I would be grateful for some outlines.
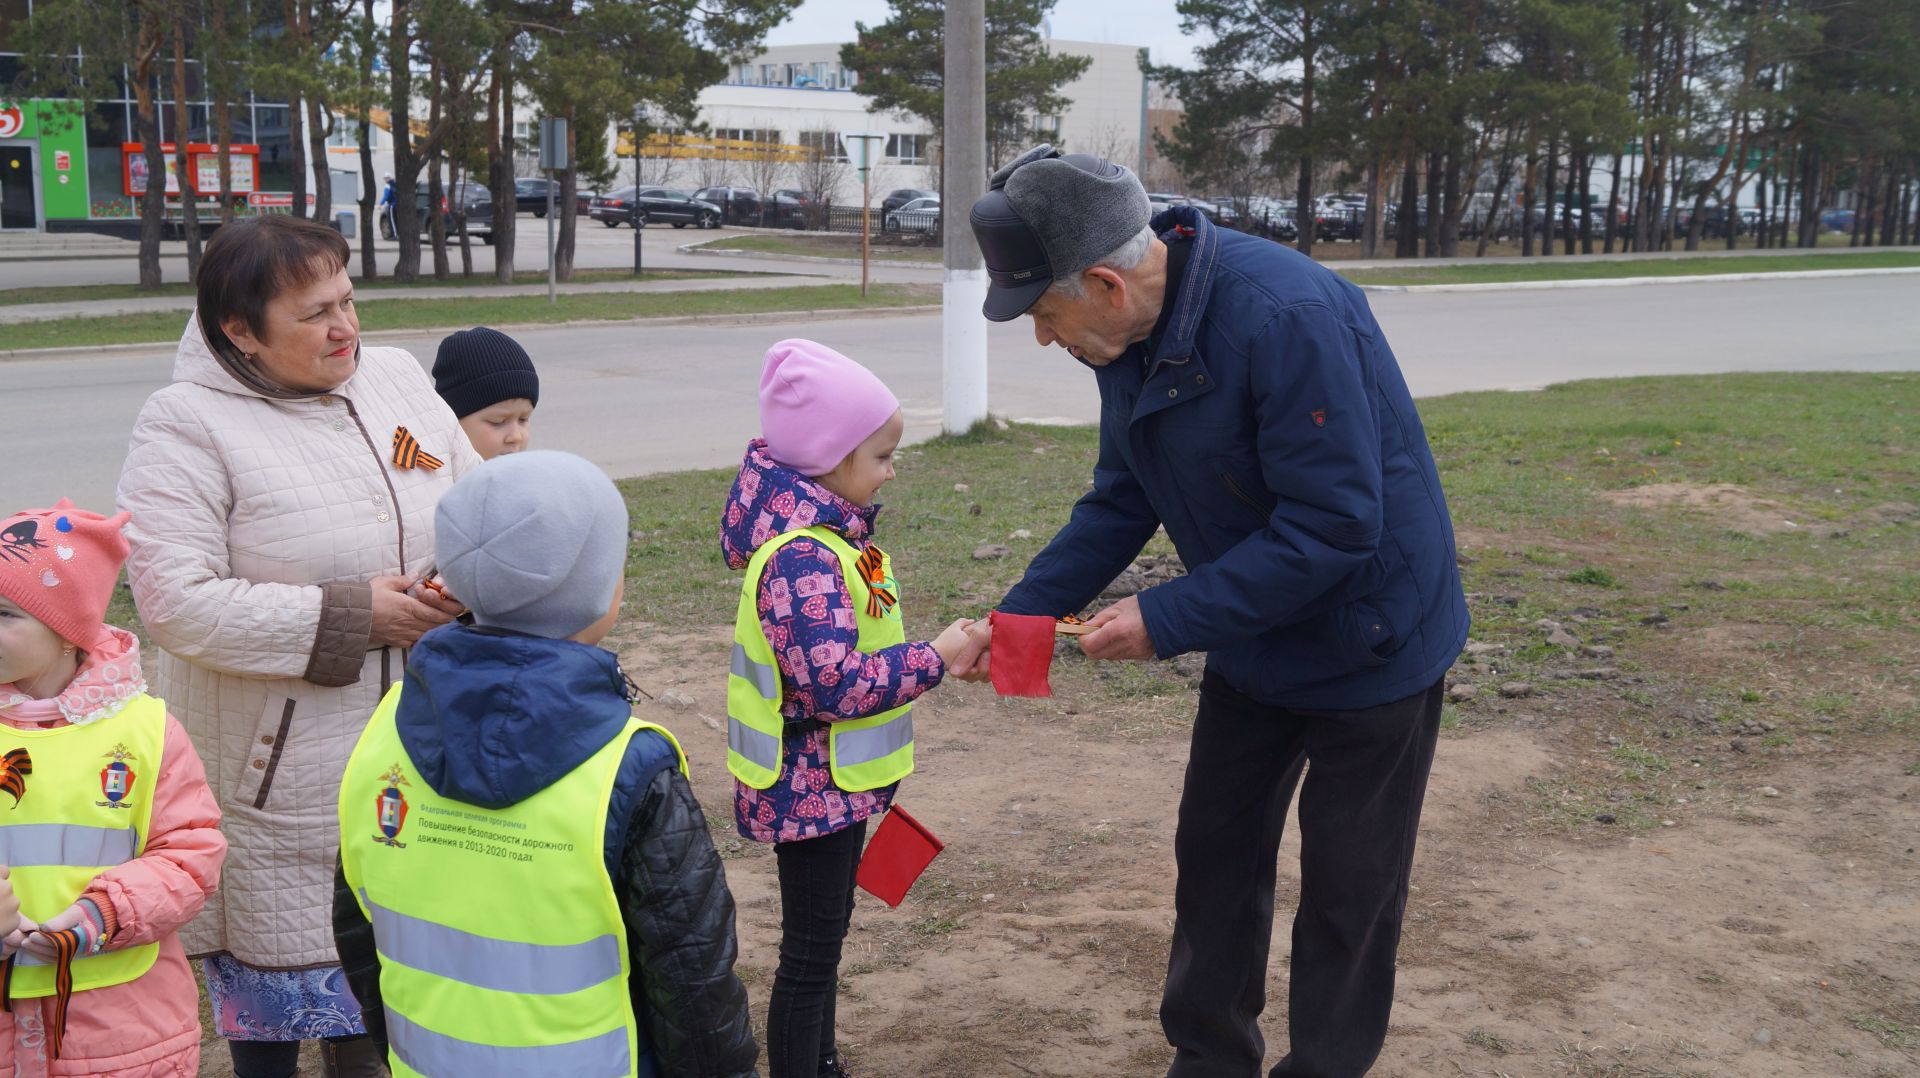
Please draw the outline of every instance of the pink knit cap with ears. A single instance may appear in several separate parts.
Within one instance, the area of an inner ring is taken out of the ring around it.
[[[890,419],[900,406],[894,394],[866,368],[832,349],[807,339],[787,339],[776,344],[767,351],[759,391],[761,428],[774,460],[811,478],[826,474]]]
[[[0,520],[0,594],[82,651],[96,648],[106,636],[105,616],[129,547],[120,530],[131,517],[126,511],[107,517],[80,509],[64,498],[50,509],[28,509]]]

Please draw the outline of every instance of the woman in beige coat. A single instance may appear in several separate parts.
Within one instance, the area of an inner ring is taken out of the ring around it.
[[[172,384],[152,394],[139,415],[119,487],[118,506],[131,512],[129,573],[140,616],[161,652],[159,689],[205,759],[230,846],[221,890],[183,934],[189,954],[203,957],[218,1031],[229,1040],[239,1078],[292,1078],[301,1039],[324,1038],[329,1074],[384,1074],[340,971],[331,932],[332,877],[338,845],[336,798],[346,760],[382,694],[403,672],[405,650],[425,631],[449,620],[458,608],[410,584],[432,564],[434,503],[478,458],[415,358],[401,349],[361,347],[344,238],[318,223],[272,215],[223,226],[208,246],[198,274],[198,308],[179,345]]]

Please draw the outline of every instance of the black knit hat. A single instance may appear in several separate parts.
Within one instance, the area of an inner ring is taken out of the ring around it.
[[[537,405],[539,394],[538,376],[525,349],[509,336],[491,328],[478,327],[451,334],[440,343],[432,371],[436,390],[458,417],[462,418],[505,400],[524,398]]]

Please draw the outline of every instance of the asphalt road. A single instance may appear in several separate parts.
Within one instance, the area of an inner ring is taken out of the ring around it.
[[[790,273],[859,278],[860,266],[806,261],[682,254],[677,247],[728,236],[783,234],[731,229],[712,231],[653,224],[642,231],[642,265],[652,269],[672,268]],[[138,263],[135,257],[93,257],[104,246],[100,240],[83,245],[89,256],[63,258],[60,251],[50,246],[44,258],[0,259],[0,289],[43,286],[102,284],[132,285],[138,281]],[[597,222],[583,222],[577,233],[576,268],[632,268],[634,232],[624,227],[609,229]],[[517,224],[514,262],[517,272],[546,270],[545,221],[522,215]],[[938,282],[942,277],[939,263],[874,260],[871,280],[878,282]],[[183,243],[163,245],[162,278],[169,283],[189,280]],[[475,276],[490,280],[494,265],[492,248],[477,241],[472,244]],[[399,255],[396,242],[378,241],[375,256],[382,274],[390,273]],[[460,257],[457,245],[448,251],[454,275],[460,275]],[[423,244],[422,272],[431,274],[431,250]],[[352,273],[359,273],[360,261],[357,246],[351,260]],[[106,249],[132,249],[132,243],[106,244]]]
[[[1370,299],[1418,396],[1478,389],[1522,389],[1582,378],[1736,370],[1920,370],[1920,292],[1911,275],[1501,292],[1374,294]],[[554,327],[519,334],[542,372],[543,393],[533,432],[536,445],[581,453],[618,476],[733,463],[758,424],[755,391],[763,350],[786,336],[813,336],[867,363],[898,393],[908,414],[910,439],[939,431],[940,318],[922,315],[757,325]],[[62,494],[101,508],[111,500],[131,423],[146,395],[169,380],[170,350],[144,355],[0,362],[0,398],[13,429],[0,471],[0,508],[47,504]],[[1040,351],[1023,322],[994,327],[989,337],[992,409],[1011,418],[1089,423],[1098,413],[1092,377],[1061,351]],[[398,342],[430,364],[436,338]]]

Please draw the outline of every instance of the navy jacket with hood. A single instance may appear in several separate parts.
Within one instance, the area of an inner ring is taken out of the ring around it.
[[[643,730],[627,746],[610,795],[603,856],[624,920],[629,942],[631,999],[639,1022],[639,1075],[753,1075],[758,1050],[751,1033],[745,989],[735,974],[734,904],[702,810],[677,766],[677,757],[666,737]],[[565,777],[621,732],[630,714],[625,678],[614,655],[596,646],[455,624],[425,633],[410,653],[395,726],[411,760],[435,793],[480,807],[499,808],[518,803]],[[379,961],[372,932],[341,872],[336,878],[335,935],[346,974],[371,1034],[385,1047],[385,1026],[379,991]],[[534,891],[525,896],[528,916],[565,918],[570,911],[544,907]]]
[[[1185,244],[1184,267],[1156,336],[1094,371],[1103,405],[1094,485],[1001,605],[1007,612],[1058,615],[1079,612],[1134,559],[1163,524],[1188,574],[1139,594],[1142,615],[1159,657],[1206,650],[1209,670],[1239,691],[1267,704],[1304,709],[1361,709],[1404,698],[1433,686],[1456,658],[1469,630],[1449,514],[1421,421],[1393,354],[1358,288],[1290,248],[1214,227],[1197,210],[1181,206],[1156,216],[1152,226],[1171,244]]]

